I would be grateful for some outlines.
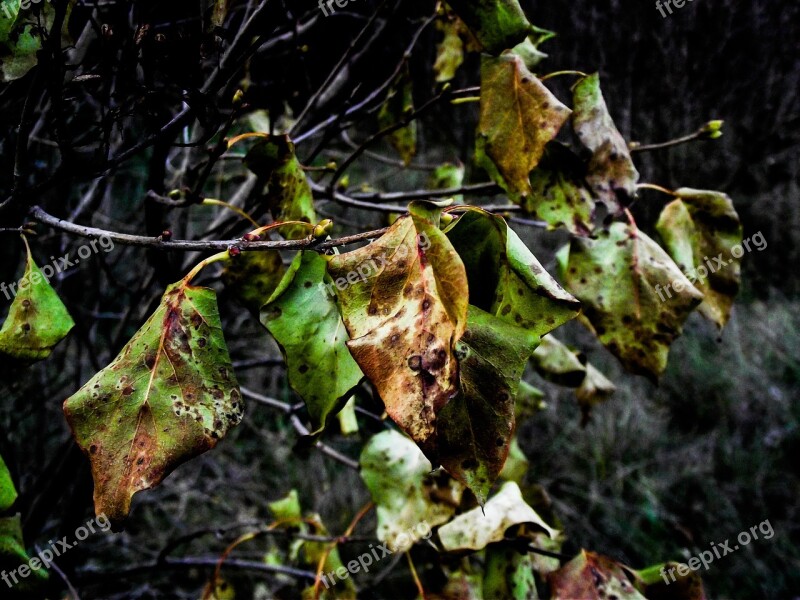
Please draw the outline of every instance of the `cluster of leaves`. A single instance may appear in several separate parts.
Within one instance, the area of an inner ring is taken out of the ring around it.
[[[285,271],[277,251],[238,256],[240,248],[216,258],[229,261],[224,278],[277,341],[285,357],[289,383],[307,405],[312,436],[319,436],[364,380],[371,383],[398,429],[374,436],[361,455],[362,476],[378,508],[378,538],[388,542],[421,521],[437,528],[437,546],[443,554],[485,552],[484,597],[537,597],[533,572],[549,583],[553,598],[656,597],[662,592],[651,571],[637,572],[586,551],[561,568],[526,551],[527,544],[558,549],[559,535],[527,504],[517,483],[510,480],[490,495],[499,477],[513,480],[514,434],[522,405],[538,395],[520,380],[528,362],[549,379],[573,388],[584,412],[613,393],[614,385],[583,358],[547,334],[577,316],[629,371],[655,379],[666,369],[669,349],[693,309],[724,327],[739,283],[738,260],[730,251],[742,238],[741,225],[727,195],[681,188],[664,210],[656,228],[664,247],[637,227],[628,208],[636,198],[639,175],[628,146],[609,115],[597,74],[580,77],[568,108],[531,70],[543,56],[537,46],[550,35],[530,24],[516,0],[454,1],[439,17],[444,37],[435,63],[439,82],[451,79],[467,51],[482,50],[480,108],[475,161],[526,214],[571,233],[571,243],[558,254],[562,285],[549,274],[502,217],[471,206],[450,206],[449,202],[415,202],[379,238],[356,250],[330,256],[302,250]],[[157,485],[177,466],[212,447],[242,418],[243,402],[222,332],[215,290],[190,285],[198,269],[166,289],[159,307],[112,361],[63,404],[76,441],[92,463],[95,509],[118,524],[128,516],[133,494]],[[289,137],[256,132],[257,139],[243,162],[260,180],[266,202],[286,238],[325,237],[330,226],[317,225],[311,186]],[[0,352],[22,361],[44,359],[72,327],[72,320],[28,253],[25,280],[0,333]],[[379,117],[405,164],[415,153],[416,125],[404,122],[413,110],[409,82],[393,88]],[[16,60],[23,58],[27,32],[15,22],[0,33]],[[0,555],[24,557],[17,525],[5,520]],[[694,283],[685,275],[721,253],[731,265]],[[0,511],[9,508],[15,492],[0,468]],[[556,140],[568,121],[581,145],[576,150]],[[453,569],[448,584],[473,586],[473,574]],[[694,579],[680,590],[688,599],[704,596]],[[523,543],[523,552],[509,552],[511,540]],[[243,239],[243,249],[262,232],[258,230]],[[438,479],[429,474],[435,465],[443,468]]]

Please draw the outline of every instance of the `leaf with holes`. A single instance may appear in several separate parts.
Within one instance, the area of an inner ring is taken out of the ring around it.
[[[338,413],[364,375],[347,348],[348,335],[337,306],[333,284],[326,273],[326,260],[313,251],[306,251],[296,256],[280,284],[261,309],[261,322],[268,329],[280,346],[286,360],[289,383],[306,404],[312,424],[312,435],[321,432],[329,417]]]
[[[579,311],[580,303],[553,279],[502,217],[492,215],[479,210],[470,210],[464,214],[452,225],[446,229],[447,235],[464,263],[469,281],[470,303],[487,312],[526,329],[538,336],[542,336],[575,317]]]
[[[550,229],[564,228],[574,235],[585,236],[590,234],[594,227],[593,221],[595,210],[595,203],[591,192],[585,185],[586,168],[582,161],[566,146],[553,142],[547,145],[543,158],[530,175],[530,182],[533,193],[522,202],[523,210],[534,218],[544,220]]]
[[[273,135],[256,143],[247,154],[244,160],[245,165],[265,183],[265,197],[267,205],[276,221],[301,221],[315,224],[318,220],[314,207],[313,194],[307,178],[295,154],[295,147],[288,136]],[[310,229],[299,225],[289,225],[279,230],[288,239],[299,239],[308,236]]]
[[[484,504],[491,488],[505,464],[515,426],[515,401],[521,377],[528,360],[539,342],[539,336],[472,306],[469,310],[467,330],[459,345],[460,393],[439,412],[436,441],[436,457],[448,472],[471,489],[480,503]]]
[[[528,21],[517,0],[450,0],[448,3],[475,35],[487,53],[496,55],[521,43],[526,37],[534,32],[534,28]]]
[[[573,127],[579,139],[592,153],[588,168],[587,180],[597,196],[612,213],[618,213],[635,199],[639,174],[632,160],[628,145],[616,127],[609,112],[600,88],[599,75],[595,73],[578,81],[573,90]]]
[[[741,280],[740,259],[732,255],[731,250],[738,246],[741,250],[743,232],[741,223],[730,198],[725,193],[684,188],[675,191],[679,198],[666,206],[661,213],[656,228],[668,252],[690,280],[705,295],[698,311],[722,329],[729,320],[734,300],[738,292]]]
[[[480,115],[476,145],[476,163],[487,171],[494,181],[506,191],[514,202],[518,203],[533,193],[529,176],[542,157],[547,143],[553,140],[570,115],[570,111],[527,69],[519,56],[507,54],[496,58],[484,56],[481,65],[481,88]]]
[[[23,276],[18,283],[18,291],[12,303],[7,317],[0,331],[0,353],[25,362],[37,361],[47,358],[57,344],[69,334],[75,324],[66,308],[33,259],[28,248],[26,268]]]
[[[382,237],[363,248],[330,258],[328,267],[339,302],[344,322],[351,338],[347,345],[359,366],[377,389],[391,418],[411,436],[429,456],[435,455],[436,414],[458,393],[458,366],[453,347],[462,336],[466,327],[468,294],[466,273],[462,261],[438,225],[441,209],[430,203],[415,202],[410,205],[411,214],[398,219]]]
[[[365,446],[360,456],[361,476],[376,506],[377,518],[377,538],[394,549],[406,550],[410,545],[410,538],[419,539],[429,535],[430,529],[450,520],[461,500],[464,487],[441,470],[432,473],[432,465],[410,439],[395,430],[387,430],[372,437]],[[420,525],[425,525],[424,530],[417,530]]]
[[[556,572],[549,574],[548,579],[551,588],[552,600],[573,600],[577,598],[584,600],[604,600],[613,597],[623,600],[646,600],[635,588],[628,579],[622,565],[604,556],[583,550],[579,555]]]
[[[95,486],[94,496],[96,513],[118,522],[128,516],[132,496],[159,483],[179,465],[214,447],[227,431],[241,420],[243,409],[242,399],[222,332],[215,292],[211,289],[191,286],[179,282],[168,287],[156,311],[126,345],[112,363],[92,377],[81,389],[64,403],[64,411],[77,443],[90,459]]]
[[[581,300],[584,314],[599,339],[622,363],[630,372],[647,376],[654,381],[666,368],[670,344],[681,334],[683,324],[688,316],[702,300],[702,294],[693,286],[662,248],[644,233],[627,224],[618,222],[612,224],[609,230],[599,233],[596,240],[585,238],[575,238],[567,249],[558,255],[565,286]],[[665,293],[666,286],[673,286],[674,294]]]
[[[10,473],[1,455],[0,457],[0,512],[8,510],[14,503],[17,497],[17,493]]]
[[[489,544],[503,540],[508,529],[516,525],[532,524],[536,530],[542,530],[554,540],[558,532],[546,524],[541,518],[523,499],[518,485],[514,482],[506,482],[494,496],[488,500],[483,507],[477,507],[457,516],[453,520],[439,528],[438,533],[442,546],[446,551],[481,550]]]

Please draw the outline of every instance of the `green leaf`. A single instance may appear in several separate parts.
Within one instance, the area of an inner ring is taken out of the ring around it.
[[[432,204],[415,202],[410,205],[411,215],[399,218],[381,238],[360,249],[330,258],[328,271],[334,281],[343,319],[351,338],[347,345],[356,361],[378,391],[391,418],[419,444],[426,453],[433,453],[437,413],[458,393],[458,365],[453,348],[466,329],[468,294],[466,273],[460,258],[438,225],[441,209]]]
[[[306,404],[312,424],[312,436],[322,431],[328,419],[339,411],[364,376],[347,348],[348,335],[337,306],[332,283],[326,273],[326,260],[313,251],[304,251],[297,255],[277,288],[261,309],[261,321],[277,341],[286,360],[289,383]]]
[[[542,336],[575,317],[581,304],[560,286],[544,269],[536,258],[502,218],[479,210],[469,210],[446,230],[447,235],[464,263],[469,281],[470,303],[498,317],[524,328],[538,336]]]
[[[583,550],[579,555],[558,571],[549,575],[548,580],[551,586],[552,600],[605,600],[612,597],[622,600],[647,600],[634,587],[629,581],[622,566],[609,558]]]
[[[518,425],[523,421],[541,411],[546,407],[546,403],[544,402],[545,394],[540,390],[525,381],[520,381],[515,412],[515,418]]]
[[[38,597],[34,592],[41,589],[43,583],[48,580],[48,572],[43,568],[33,568],[28,564],[31,559],[25,548],[20,516],[19,514],[13,516],[0,519],[0,571],[12,581],[10,573],[14,572],[19,583],[9,584],[10,589],[4,588],[3,597],[12,599]],[[23,566],[29,570],[28,577],[22,577],[18,570]],[[36,559],[41,565],[41,560]]]
[[[58,35],[58,32],[52,32],[57,9],[50,2],[26,3],[28,7],[21,9],[21,0],[7,0],[0,8],[0,65],[2,69],[2,82],[8,82],[21,78],[37,65],[38,59],[37,53],[43,48],[43,42],[51,35]],[[74,2],[70,1],[66,7],[66,14],[61,32],[61,46],[71,43],[67,27]]]
[[[628,371],[655,379],[666,369],[670,344],[680,335],[684,321],[702,299],[702,295],[681,272],[669,256],[647,235],[625,223],[612,223],[608,231],[599,233],[596,240],[577,238],[573,240],[566,255],[559,255],[563,279],[567,288],[581,300],[585,316],[600,340],[622,363]],[[664,290],[669,284],[677,291],[670,299],[665,295]]]
[[[487,171],[491,178],[507,192],[512,200],[517,203],[533,193],[529,176],[542,157],[547,143],[553,140],[571,113],[525,66],[521,58],[510,53],[496,58],[483,56],[481,66],[481,89],[480,116],[476,146],[476,163]]]
[[[302,511],[297,490],[293,489],[286,496],[278,500],[268,503],[269,510],[277,521],[298,522],[302,519]]]
[[[414,111],[413,98],[413,87],[411,78],[406,71],[398,87],[390,90],[386,101],[381,108],[378,114],[378,123],[381,130],[400,122]],[[407,125],[394,131],[389,136],[390,143],[400,156],[405,165],[409,165],[416,152],[417,136],[417,122],[413,120]]]
[[[597,196],[608,208],[612,213],[618,213],[635,199],[639,174],[633,163],[627,143],[617,129],[611,117],[600,89],[599,75],[595,73],[578,81],[573,91],[573,127],[579,139],[593,153],[588,168],[587,180]]]
[[[511,52],[519,56],[527,68],[531,70],[535,68],[541,61],[549,56],[540,50],[539,46],[545,41],[556,35],[554,33],[534,26],[536,34],[528,36],[526,39],[514,47]]]
[[[406,550],[410,545],[409,537],[423,538],[430,529],[450,520],[461,501],[463,486],[442,471],[431,473],[432,465],[410,439],[395,430],[387,430],[372,437],[365,446],[360,457],[361,475],[376,507],[378,539],[389,544],[393,549]],[[420,525],[426,525],[426,531],[421,531]]]
[[[22,278],[18,283],[18,291],[12,303],[7,317],[0,331],[0,353],[25,362],[41,360],[47,358],[57,344],[69,334],[75,324],[66,308],[37,265],[28,248],[26,268]]]
[[[530,554],[521,554],[514,548],[506,544],[490,544],[486,550],[486,565],[483,579],[482,598],[497,600],[535,600],[539,598],[533,573],[533,563]]]
[[[575,235],[584,236],[589,235],[594,228],[593,221],[595,206],[591,191],[585,186],[586,169],[582,161],[566,146],[553,142],[547,145],[543,158],[530,175],[532,194],[525,198],[522,204],[523,210],[534,218],[544,220],[551,230],[562,227]]]
[[[514,482],[506,482],[496,495],[489,499],[483,508],[477,507],[459,515],[438,529],[439,538],[444,549],[450,552],[464,550],[481,550],[489,544],[503,540],[507,529],[515,525],[530,524],[545,531],[554,540],[558,533],[546,524],[539,516],[523,499],[518,485]]]
[[[538,344],[538,336],[471,306],[469,310],[467,330],[459,345],[463,358],[459,359],[460,373],[460,393],[443,408],[439,414],[437,429],[436,457],[450,474],[468,486],[475,494],[480,503],[484,504],[491,488],[505,464],[515,426],[515,400],[522,374],[529,358]]]
[[[445,189],[458,188],[462,186],[464,180],[465,168],[462,163],[454,164],[448,162],[439,166],[432,172],[427,184],[429,189]]]
[[[240,302],[252,312],[257,314],[263,304],[272,294],[284,276],[285,270],[279,251],[268,250],[264,251],[244,252],[226,263],[221,276],[224,285]]]
[[[295,154],[295,147],[287,135],[271,136],[255,144],[246,155],[244,163],[251,171],[266,181],[266,201],[276,221],[287,221],[292,220],[313,223],[318,221],[314,206],[312,189]],[[309,229],[300,225],[292,225],[281,228],[281,233],[288,239],[298,239],[309,235]]]
[[[638,571],[629,570],[635,576],[634,585],[648,600],[707,600],[701,576],[695,571],[691,570],[684,564],[684,569],[689,571],[687,575],[683,576],[676,571],[680,563],[672,562],[657,565]]]
[[[356,415],[356,396],[351,396],[337,416],[340,424],[340,430],[343,435],[349,435],[358,433],[359,427]]]
[[[529,462],[526,456],[519,446],[516,436],[511,439],[508,456],[499,477],[508,481],[514,481],[521,485],[529,466]]]
[[[17,493],[10,473],[1,455],[0,457],[0,512],[6,511],[13,505],[17,498]]]
[[[181,281],[168,287],[157,310],[125,346],[111,364],[99,372],[64,403],[64,411],[77,443],[90,459],[95,486],[94,499],[97,514],[105,513],[111,521],[120,521],[128,515],[132,496],[159,483],[180,464],[214,447],[227,431],[242,419],[243,404],[222,331],[215,293],[212,289],[190,286]]]
[[[725,193],[684,188],[676,191],[679,198],[666,206],[660,216],[656,228],[668,251],[679,267],[705,296],[698,311],[722,329],[729,320],[734,300],[738,292],[741,280],[740,259],[731,254],[732,248],[741,247],[743,232],[741,223],[730,198]]]
[[[460,25],[457,19],[449,19],[445,17],[436,22],[437,29],[443,32],[443,38],[437,45],[437,53],[434,65],[435,81],[439,83],[447,82],[453,79],[457,70],[464,61],[464,44],[459,34]]]
[[[537,372],[545,379],[556,384],[573,388],[579,387],[586,377],[586,358],[570,350],[567,346],[551,335],[542,338],[541,344],[533,354],[532,361]]]
[[[534,28],[528,21],[517,0],[449,0],[449,4],[475,35],[488,54],[496,55],[522,42],[528,35],[534,33]]]

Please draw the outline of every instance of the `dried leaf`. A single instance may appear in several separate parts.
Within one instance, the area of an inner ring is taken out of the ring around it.
[[[486,497],[505,464],[515,426],[515,400],[522,374],[529,358],[539,341],[538,336],[471,306],[469,310],[467,330],[459,345],[460,359],[460,393],[441,410],[438,419],[435,456],[449,473],[472,490],[481,504],[486,503]]]
[[[654,380],[666,368],[670,344],[681,334],[684,321],[702,299],[702,295],[681,272],[669,256],[646,234],[626,224],[618,222],[612,224],[608,231],[599,233],[596,240],[585,238],[574,238],[567,253],[559,255],[563,279],[568,289],[582,301],[584,314],[602,343],[615,355],[630,372],[647,376]],[[664,296],[664,290],[670,284],[676,291],[672,298]]]
[[[570,111],[527,69],[519,56],[507,54],[496,58],[484,56],[481,65],[481,90],[480,117],[476,147],[476,163],[486,170],[495,182],[508,192],[510,198],[517,203],[533,193],[528,176],[542,157],[547,143],[553,140],[570,115]]]
[[[98,373],[64,403],[64,411],[77,443],[90,459],[95,486],[95,511],[118,523],[128,515],[132,496],[159,483],[180,464],[214,447],[227,431],[241,420],[243,404],[221,328],[215,292],[211,289],[191,286],[179,282],[168,287],[157,310],[126,345],[112,363]]]
[[[439,538],[444,549],[450,552],[464,550],[481,550],[489,544],[503,540],[507,529],[511,526],[530,523],[543,530],[553,539],[557,536],[557,532],[546,524],[539,516],[523,499],[518,485],[514,482],[506,482],[496,495],[489,499],[483,508],[477,507],[459,515],[438,529]]]
[[[75,324],[66,308],[41,271],[34,261],[28,248],[26,268],[23,277],[18,283],[18,291],[12,303],[7,317],[0,331],[0,353],[25,362],[46,359],[57,344],[69,334]]]
[[[599,75],[595,73],[579,81],[575,86],[573,92],[573,127],[581,142],[593,153],[588,168],[587,180],[599,199],[613,213],[618,213],[635,199],[639,174],[633,163],[627,143],[617,129],[611,117],[600,89]]]
[[[579,311],[580,303],[560,286],[544,269],[536,258],[502,218],[477,210],[472,210],[462,215],[454,224],[447,228],[446,233],[464,263],[469,281],[470,303],[475,306],[505,320],[524,328],[538,336],[542,336],[575,317]]]
[[[318,221],[314,207],[312,190],[304,172],[295,154],[295,147],[287,135],[267,137],[254,145],[247,154],[244,160],[245,165],[254,173],[266,181],[266,197],[267,203],[276,221],[301,221],[314,224]],[[281,228],[281,233],[288,239],[299,239],[308,235],[309,229],[299,225],[291,225]]]
[[[261,322],[268,329],[280,346],[286,360],[289,383],[305,402],[312,424],[312,436],[322,431],[328,419],[340,410],[363,376],[346,345],[349,338],[337,306],[332,283],[326,273],[326,260],[312,250],[297,255],[278,287],[261,309]]]
[[[535,31],[528,21],[517,0],[449,0],[449,4],[475,35],[485,50],[490,54],[497,55],[507,49],[514,47]]]
[[[605,600],[612,597],[622,600],[647,600],[634,587],[628,579],[622,566],[609,558],[583,550],[579,555],[558,571],[549,575],[548,580],[551,586],[552,600]]]
[[[431,473],[432,465],[410,439],[393,430],[387,430],[372,437],[363,449],[360,460],[362,477],[375,503],[378,521],[377,530],[377,539],[388,543],[390,547],[404,550],[411,546],[410,537],[422,538],[429,533],[430,529],[450,520],[461,501],[463,486],[442,471]]]
[[[730,198],[725,193],[684,188],[676,191],[679,198],[666,206],[661,214],[656,228],[665,245],[668,252],[693,284],[705,295],[698,311],[722,329],[729,320],[734,300],[739,290],[741,278],[740,259],[731,254],[731,250],[737,246],[741,247],[743,232],[741,223]]]
[[[462,336],[466,327],[468,294],[466,273],[460,258],[438,226],[440,209],[431,204],[415,202],[410,205],[411,215],[399,218],[382,237],[365,247],[331,258],[328,269],[334,283],[344,321],[351,338],[347,345],[359,366],[377,389],[385,404],[387,412],[427,453],[434,451],[437,413],[458,393],[458,364],[454,354],[454,345]]]

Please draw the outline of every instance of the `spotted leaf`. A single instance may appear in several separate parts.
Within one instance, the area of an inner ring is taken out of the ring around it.
[[[429,203],[416,202],[410,205],[411,215],[399,218],[381,238],[362,248],[331,258],[328,267],[340,305],[342,315],[351,339],[346,345],[365,374],[376,387],[385,404],[387,412],[429,455],[435,455],[436,415],[458,393],[458,366],[453,347],[466,329],[468,293],[464,265],[452,245],[439,228],[440,209]]]
[[[214,447],[227,431],[241,420],[243,404],[221,328],[215,292],[211,289],[191,286],[179,282],[168,287],[157,310],[125,346],[113,362],[94,376],[75,394],[64,402],[64,410],[76,441],[90,459],[95,486],[94,496],[96,513],[118,522],[128,516],[132,496],[159,483],[180,464]]]
[[[548,575],[548,581],[551,587],[552,600],[573,600],[579,598],[583,600],[606,600],[613,597],[619,600],[645,600],[645,597],[638,592],[628,579],[622,565],[604,556],[583,550],[579,555],[559,570]]]
[[[326,260],[313,251],[298,253],[278,287],[261,309],[261,322],[269,330],[280,346],[286,360],[289,383],[305,402],[312,424],[311,434],[320,433],[329,416],[335,415],[343,406],[353,389],[359,384],[363,374],[347,348],[348,335],[337,307],[334,285],[326,274]]]

